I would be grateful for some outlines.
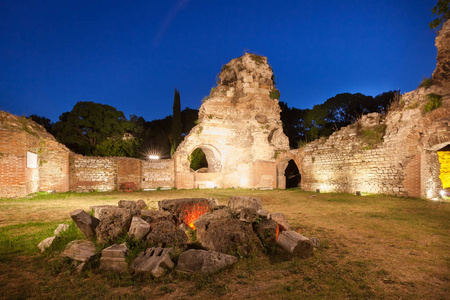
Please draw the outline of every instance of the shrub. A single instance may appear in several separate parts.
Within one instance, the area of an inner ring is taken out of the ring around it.
[[[426,78],[424,77],[419,86],[419,87],[423,87],[427,88],[431,86],[433,83],[433,82],[432,78]]]
[[[280,94],[279,90],[275,89],[273,89],[270,93],[270,98],[274,99],[278,99],[280,98]]]
[[[432,93],[426,96],[428,100],[425,104],[424,106],[424,110],[425,112],[429,112],[437,108],[442,106],[442,97],[443,96]]]
[[[367,150],[372,149],[374,146],[382,142],[385,134],[386,129],[386,125],[382,124],[383,125],[378,125],[373,127],[367,128],[362,128],[361,130],[361,134],[362,138],[368,145],[362,149]]]

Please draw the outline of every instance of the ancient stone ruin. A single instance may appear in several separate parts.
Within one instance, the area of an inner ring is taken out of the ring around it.
[[[276,151],[289,150],[288,140],[283,131],[280,119],[280,109],[278,103],[279,93],[273,81],[273,72],[265,57],[247,53],[243,56],[232,60],[222,68],[220,75],[220,82],[217,87],[213,88],[208,98],[204,100],[199,112],[199,124],[191,130],[189,134],[179,146],[174,154],[175,166],[175,187],[180,188],[210,188],[214,187],[223,188],[239,187],[244,188],[277,188],[276,165]],[[206,156],[208,163],[208,168],[206,173],[193,172],[190,168],[190,155],[197,148],[202,149]]]
[[[289,150],[287,138],[283,133],[278,102],[279,93],[274,84],[272,70],[264,57],[249,53],[232,60],[222,68],[218,85],[211,92],[200,108],[199,121],[175,152],[173,159],[152,161],[127,158],[107,157],[86,157],[72,153],[64,146],[60,144],[41,126],[27,119],[0,112],[0,197],[23,196],[40,191],[75,191],[79,192],[120,190],[124,186],[131,186],[136,190],[149,190],[161,188],[230,188],[234,187],[268,189],[276,188],[284,189],[291,175],[286,171],[289,165],[298,170],[296,187],[308,191],[362,193],[381,193],[393,195],[439,199],[443,188],[450,189],[450,19],[443,26],[436,39],[437,61],[431,85],[420,87],[395,99],[387,113],[380,114],[374,113],[363,116],[357,122],[334,133],[329,137],[316,140],[297,149]],[[204,172],[190,169],[190,156],[198,148],[205,153],[208,165]]]
[[[203,274],[216,272],[237,262],[238,258],[249,257],[262,253],[264,249],[273,249],[277,245],[292,255],[302,258],[308,258],[319,245],[316,238],[309,239],[290,229],[288,222],[282,213],[270,214],[263,209],[259,197],[230,197],[228,205],[219,205],[216,199],[199,198],[162,200],[158,203],[159,211],[147,210],[143,200],[136,201],[120,200],[117,206],[107,205],[92,207],[92,215],[80,209],[71,212],[70,216],[86,240],[76,240],[70,242],[60,256],[69,258],[78,263],[77,268],[80,272],[93,260],[99,257],[99,269],[121,272],[147,273],[154,277],[163,276],[167,270],[175,268],[180,272],[188,274],[198,272]],[[42,252],[49,248],[62,232],[67,229],[68,225],[60,225],[54,236],[46,239],[38,245]],[[127,245],[140,245],[140,252],[134,257],[129,257],[131,251]],[[125,239],[127,243],[116,243]],[[176,265],[174,257],[178,257]],[[127,262],[127,258],[133,261]]]

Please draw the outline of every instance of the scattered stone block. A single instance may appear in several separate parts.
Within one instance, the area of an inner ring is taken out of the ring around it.
[[[239,220],[244,222],[251,223],[252,223],[257,219],[258,215],[258,214],[255,208],[251,207],[249,208],[242,208],[239,214]]]
[[[209,250],[217,251],[223,253],[238,254],[245,256],[250,256],[256,254],[262,247],[261,242],[254,232],[250,224],[234,219],[214,219],[209,220],[208,224],[197,229],[197,238],[203,247]]]
[[[146,210],[142,210],[141,213],[141,218],[151,225],[157,223],[161,221],[169,221],[173,223],[175,222],[173,214],[167,211],[160,210],[156,211]]]
[[[133,216],[130,210],[124,208],[114,207],[112,208],[102,209],[100,213],[100,220],[99,224],[96,228],[95,232],[99,243],[103,244],[109,241],[113,241],[122,233],[127,233],[130,227],[131,221]]]
[[[231,219],[232,217],[231,212],[228,208],[224,208],[224,209],[215,210],[211,212],[206,213],[198,218],[194,223],[197,233],[196,232],[197,239],[202,238],[202,236],[206,231],[207,227],[208,227],[211,220],[222,219]]]
[[[248,196],[234,196],[229,198],[229,202],[228,205],[233,212],[238,213],[244,208],[252,208],[256,210],[254,211],[262,210],[262,208],[261,199],[259,198]]]
[[[294,231],[284,231],[279,234],[277,239],[277,243],[286,251],[298,257],[302,258],[306,258],[310,257],[313,253],[314,247],[311,241],[307,238]]]
[[[59,224],[57,228],[56,228],[54,232],[54,236],[59,236],[70,227],[69,226],[68,224]]]
[[[268,211],[263,209],[257,211],[258,215],[262,218],[266,218],[264,219],[268,218]]]
[[[114,205],[100,205],[96,206],[92,206],[89,208],[93,213],[94,217],[98,219],[100,218],[101,211],[104,209],[116,208],[118,206]]]
[[[167,211],[173,214],[177,223],[184,223],[193,229],[193,222],[199,218],[202,215],[214,208],[218,203],[217,199],[211,198],[189,198],[187,199],[173,199],[163,200],[158,202],[159,209],[162,210]]]
[[[121,208],[128,210],[131,214],[132,216],[136,216],[140,215],[141,211],[141,209],[138,204],[137,202],[129,200],[120,200],[118,203],[118,207]]]
[[[166,269],[172,269],[174,266],[172,259],[174,253],[172,248],[165,248],[157,247],[155,248],[149,248],[139,254],[135,259],[132,266],[133,270],[137,273],[141,273],[150,272],[153,277],[160,277],[164,274]]]
[[[102,256],[100,259],[100,269],[114,271],[119,272],[123,272],[127,271],[128,266],[125,260],[126,254],[127,256],[128,249],[125,243],[121,244],[115,244],[107,248],[102,251]]]
[[[73,241],[72,241],[67,245],[65,250],[59,255],[62,257],[68,257],[74,260],[82,262],[87,262],[91,260],[95,255],[95,251],[96,249],[95,245],[92,241],[80,240],[75,240]]]
[[[282,213],[270,213],[268,216],[268,218],[277,222],[280,227],[280,231],[288,231],[290,230],[290,226],[284,214]]]
[[[81,209],[78,209],[71,212],[70,215],[76,225],[82,233],[85,238],[90,240],[94,239],[96,235],[95,231],[99,223],[98,219],[85,212],[85,211]]]
[[[183,251],[187,248],[188,238],[185,232],[177,227],[175,224],[169,221],[161,221],[151,226],[151,231],[147,236],[147,240],[149,244],[155,246],[165,248],[171,247],[180,250],[178,251]]]
[[[273,220],[264,219],[261,223],[258,223],[254,224],[254,230],[264,245],[275,244],[278,236],[279,231],[279,227],[278,223]]]
[[[140,199],[136,201],[136,202],[138,206],[141,210],[145,209],[149,208],[148,207],[144,200]]]
[[[197,273],[206,274],[214,273],[231,266],[239,260],[234,256],[228,255],[214,251],[209,251],[192,249],[187,251],[180,254],[176,270],[188,274]]]
[[[53,236],[55,237],[49,237],[45,239],[38,244],[38,248],[39,248],[41,252],[43,252],[51,246],[57,237]]]
[[[138,217],[133,217],[131,223],[129,231],[129,236],[134,238],[137,239],[143,239],[149,233],[150,229],[150,224],[149,224],[144,220]]]

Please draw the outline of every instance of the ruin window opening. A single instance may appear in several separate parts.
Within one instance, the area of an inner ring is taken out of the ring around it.
[[[440,169],[440,173],[439,178],[441,179],[442,187],[445,191],[445,195],[446,197],[450,197],[450,144],[438,150],[437,149],[437,153],[439,158]]]
[[[208,167],[208,162],[206,158],[206,154],[204,152],[201,148],[197,148],[191,153],[190,158],[190,168],[191,170],[196,172],[198,171],[203,172],[207,171]]]
[[[291,159],[288,163],[288,164],[285,170],[286,184],[286,189],[293,188],[299,188],[301,184],[301,175],[297,166],[294,160]]]

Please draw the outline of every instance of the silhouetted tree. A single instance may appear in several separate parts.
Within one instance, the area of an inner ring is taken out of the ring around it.
[[[173,155],[181,141],[182,124],[181,121],[181,111],[180,96],[179,92],[176,88],[175,90],[174,97],[173,110],[172,123],[171,140],[172,138],[171,145],[171,156]]]
[[[435,29],[440,30],[442,24],[449,19],[450,19],[450,0],[439,0],[436,6],[432,8],[432,16],[435,15],[438,17],[431,22],[430,21],[429,25],[432,30]]]
[[[28,116],[28,118],[41,125],[48,131],[46,132],[52,133],[52,128],[54,124],[51,120],[45,117],[36,115],[34,114],[32,114]]]

